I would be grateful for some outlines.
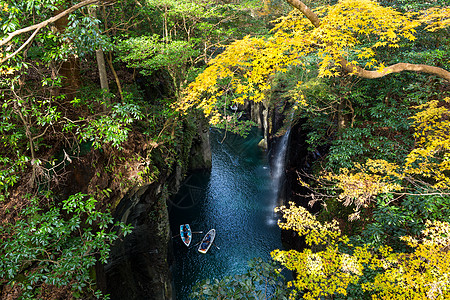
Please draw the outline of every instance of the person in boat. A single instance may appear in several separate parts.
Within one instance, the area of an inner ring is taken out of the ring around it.
[[[201,245],[201,249],[205,249],[207,248],[211,241],[211,236],[208,234],[204,239]]]
[[[211,236],[208,234],[205,238],[205,239],[202,245],[202,248],[206,249],[209,244],[210,244],[211,240]]]
[[[205,250],[207,248],[209,244],[209,242],[204,241],[201,245],[201,249]]]
[[[184,240],[187,240],[189,238],[188,234],[188,230],[186,225],[183,225],[183,231],[182,236]]]

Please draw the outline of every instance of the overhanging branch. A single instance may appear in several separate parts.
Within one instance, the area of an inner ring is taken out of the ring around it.
[[[450,82],[450,72],[446,70],[441,68],[423,64],[398,63],[384,68],[383,70],[369,71],[349,62],[342,58],[340,62],[344,70],[350,73],[356,74],[359,77],[371,79],[380,78],[392,73],[398,73],[404,71],[408,71],[421,72],[435,75],[444,79]]]
[[[363,68],[348,61],[341,57],[339,60],[339,62],[345,71],[356,75],[363,78],[373,79],[383,77],[389,74],[394,73],[398,73],[404,71],[408,71],[421,72],[435,75],[441,78],[445,79],[450,82],[450,72],[442,68],[421,64],[399,63],[386,67],[380,71],[370,71]],[[299,0],[286,0],[290,5],[302,12],[305,17],[317,28],[320,26],[320,20],[316,14],[307,6],[303,2]]]
[[[41,28],[37,27],[39,28],[36,28],[32,35],[28,38],[26,42],[14,52],[11,54],[9,54],[2,59],[0,60],[0,64],[1,64],[18,54],[21,51],[32,41],[38,32]]]
[[[14,37],[27,32],[34,31],[32,35],[18,50],[2,59],[0,63],[2,63],[14,56],[22,50],[25,46],[31,42],[36,34],[39,30],[69,14],[73,12],[82,7],[99,2],[101,0],[85,0],[63,11],[55,16],[37,24],[26,27],[9,33],[7,37],[0,41],[0,47],[5,45],[13,39]]]
[[[23,33],[24,33],[38,29],[40,29],[46,26],[51,23],[52,23],[80,8],[90,4],[94,4],[100,0],[86,0],[77,4],[62,12],[57,15],[42,22],[34,25],[29,26],[25,28],[20,29],[13,32],[9,33],[7,37],[1,41],[0,42],[0,46],[2,46],[9,42],[14,37]]]
[[[315,27],[319,27],[320,25],[320,20],[316,14],[306,5],[301,1],[299,0],[286,0],[290,5],[299,10],[308,18]]]

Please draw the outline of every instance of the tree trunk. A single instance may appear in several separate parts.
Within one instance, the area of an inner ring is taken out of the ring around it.
[[[110,51],[107,60],[108,64],[113,74],[118,90],[122,103],[123,101],[123,92],[122,90],[120,81],[116,71],[115,70],[112,61],[112,55]]]
[[[80,75],[80,70],[78,58],[74,55],[70,55],[66,61],[62,62],[61,66],[59,69],[58,75],[62,77],[62,83],[61,92],[66,94],[66,99],[70,101],[74,99],[75,95],[81,84]],[[66,15],[61,18],[55,21],[54,23],[58,32],[63,33],[66,29],[69,22],[68,15]],[[55,12],[55,16],[65,10],[61,8]],[[70,39],[63,42],[66,43],[71,43]]]
[[[63,77],[62,93],[66,94],[66,99],[70,101],[74,99],[77,91],[81,85],[80,74],[80,70],[78,58],[71,54],[67,60],[67,61],[63,62],[59,71],[59,75]]]
[[[103,49],[100,48],[96,50],[96,54],[97,64],[99,73],[100,85],[102,90],[103,96],[104,104],[103,106],[105,112],[110,103],[109,92],[110,92],[108,83],[106,67],[105,59]],[[91,8],[90,7],[89,12],[92,18],[96,18],[96,13],[95,8]],[[96,27],[99,31],[99,27],[97,24]]]
[[[110,102],[109,93],[110,92],[108,83],[104,53],[102,49],[101,48],[96,50],[96,54],[98,69],[99,71],[100,83],[103,94],[103,99],[105,103],[104,106],[104,110],[106,110],[106,108]]]
[[[347,102],[343,99],[340,99],[340,101],[338,104],[338,109],[337,113],[338,117],[338,132],[339,132],[347,127],[346,117],[344,112],[345,108],[345,102]]]

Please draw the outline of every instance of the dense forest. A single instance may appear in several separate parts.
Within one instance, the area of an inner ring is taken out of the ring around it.
[[[278,136],[289,126],[300,126],[307,134],[308,167],[296,170],[296,181],[305,193],[278,208],[281,229],[294,232],[304,242],[302,247],[271,252],[273,263],[254,263],[247,274],[202,283],[194,289],[192,299],[446,299],[450,298],[450,8],[448,0],[419,1],[409,0],[321,0],[317,1],[281,0],[0,0],[0,79],[1,88],[0,133],[0,299],[76,299],[109,298],[102,290],[97,271],[108,259],[112,245],[134,230],[131,226],[112,217],[121,198],[132,188],[159,181],[177,167],[188,170],[194,128],[199,119],[206,117],[210,125],[244,135],[256,123],[229,109],[234,104],[239,110],[249,103],[263,103],[284,114],[285,125],[271,135]],[[293,279],[285,283],[280,269],[292,270]]]

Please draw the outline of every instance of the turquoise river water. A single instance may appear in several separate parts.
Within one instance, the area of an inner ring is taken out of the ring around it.
[[[173,244],[175,260],[172,271],[176,300],[192,299],[189,296],[195,283],[208,278],[213,279],[229,275],[244,273],[248,269],[247,261],[258,256],[270,260],[270,251],[277,248],[282,248],[280,233],[273,210],[277,203],[278,183],[274,183],[271,174],[267,154],[256,145],[263,138],[258,130],[254,129],[246,138],[216,130],[211,130],[212,166],[211,172],[197,172],[187,177],[179,192],[171,201],[170,210],[171,228],[174,235],[178,233],[180,224],[189,223],[193,231],[203,231],[203,234],[194,234],[191,246],[199,242],[205,233],[212,228],[216,229],[215,243],[206,254],[199,253],[196,247],[187,248],[178,237],[173,239]]]

